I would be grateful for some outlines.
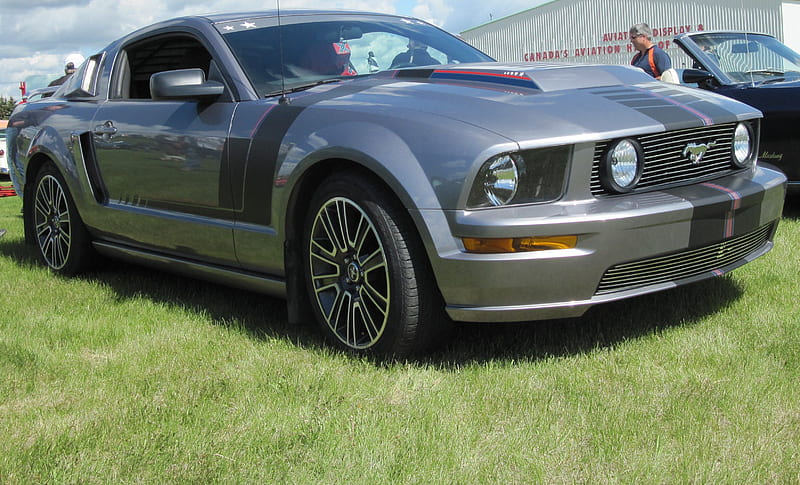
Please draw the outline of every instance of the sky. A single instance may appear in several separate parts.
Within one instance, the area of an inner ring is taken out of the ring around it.
[[[63,74],[64,60],[70,53],[79,53],[86,57],[96,53],[114,40],[134,30],[162,20],[187,15],[227,12],[264,10],[273,7],[269,0],[0,0],[0,73],[0,96],[20,99],[19,82],[25,80],[29,90],[41,87]],[[326,3],[317,0],[281,0],[280,8],[323,8],[361,10],[417,17],[455,33],[546,3],[546,0],[330,0]]]

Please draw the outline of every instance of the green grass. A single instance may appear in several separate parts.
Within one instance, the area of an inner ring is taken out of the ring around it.
[[[0,242],[0,295],[0,483],[406,483],[800,483],[800,203],[787,209],[773,252],[725,277],[666,292],[594,308],[582,319],[509,325],[472,325],[460,327],[450,345],[418,361],[385,364],[340,354],[325,346],[313,328],[288,326],[283,301],[117,263],[80,278],[56,278],[38,264],[31,249],[23,245],[18,198],[0,199],[0,226],[10,230]]]

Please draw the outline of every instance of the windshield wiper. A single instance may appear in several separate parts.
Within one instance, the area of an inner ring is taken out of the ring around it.
[[[293,93],[309,89],[320,85],[332,83],[336,83],[341,82],[341,79],[335,78],[331,78],[325,79],[320,80],[307,84],[297,86],[293,87],[288,90],[289,93]]]
[[[778,76],[782,76],[785,74],[784,71],[779,70],[775,68],[765,68],[763,69],[757,69],[746,71],[745,74],[761,74]]]
[[[284,95],[284,94],[293,93],[305,90],[321,85],[325,84],[341,82],[343,79],[333,78],[324,79],[300,85],[284,90],[279,89],[265,93],[263,96],[265,98]]]

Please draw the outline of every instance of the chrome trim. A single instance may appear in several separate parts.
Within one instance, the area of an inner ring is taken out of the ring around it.
[[[608,269],[603,276],[596,292],[597,295],[622,291],[698,276],[711,272],[723,273],[721,269],[743,259],[768,243],[774,224],[768,224],[752,232],[703,247],[679,252],[668,255],[627,263],[619,264]]]
[[[637,137],[644,151],[644,169],[636,190],[649,189],[664,186],[693,183],[705,179],[727,175],[741,169],[734,166],[731,155],[733,136],[737,122],[718,125],[651,134]],[[590,186],[592,194],[596,196],[616,195],[607,191],[601,183],[600,173],[604,154],[611,144],[610,140],[597,143],[595,149]],[[683,152],[690,143],[715,143],[707,151],[699,163],[694,163],[687,159]]]

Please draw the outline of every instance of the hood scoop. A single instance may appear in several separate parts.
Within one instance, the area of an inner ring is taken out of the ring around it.
[[[453,65],[421,69],[405,69],[392,72],[394,79],[428,79],[432,81],[450,82],[470,84],[475,83],[492,84],[500,88],[530,89],[547,92],[627,84],[628,85],[655,82],[655,80],[639,69],[626,66],[603,65],[549,64],[514,64],[485,63],[481,64]]]

